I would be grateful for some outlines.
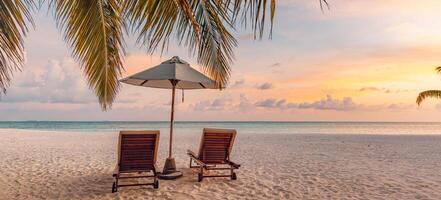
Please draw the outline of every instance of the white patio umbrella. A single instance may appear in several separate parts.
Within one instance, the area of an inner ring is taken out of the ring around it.
[[[186,62],[182,60],[179,57],[175,56],[168,60],[163,62],[159,65],[140,72],[120,80],[121,82],[133,85],[147,87],[168,89],[172,89],[171,117],[170,124],[169,153],[168,157],[166,160],[162,174],[162,177],[172,179],[183,175],[177,170],[174,159],[172,155],[173,128],[174,120],[174,113],[175,91],[177,89],[187,90],[188,89],[221,89],[217,86],[216,82],[193,68]]]

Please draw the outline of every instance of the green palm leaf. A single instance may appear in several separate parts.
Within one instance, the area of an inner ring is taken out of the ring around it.
[[[33,24],[30,12],[35,6],[32,0],[24,0],[20,1],[16,0],[1,0],[0,3],[0,92],[6,92],[6,88],[8,87],[13,72],[17,70],[21,70],[24,60],[24,55],[23,38],[26,34],[28,30],[27,22]]]
[[[103,110],[110,108],[119,90],[120,85],[118,79],[123,69],[122,60],[124,54],[122,29],[123,25],[121,14],[121,4],[120,0],[52,0],[50,4],[54,9],[57,22],[64,32],[65,39],[69,44],[72,50],[73,57],[79,61],[90,86],[98,97],[101,106]]]
[[[429,90],[427,91],[421,92],[418,96],[416,102],[419,105],[427,98],[429,97],[441,99],[441,90]]]

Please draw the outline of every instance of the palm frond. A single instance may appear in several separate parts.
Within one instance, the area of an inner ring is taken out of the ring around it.
[[[330,9],[329,4],[327,1],[328,0],[319,0],[321,10],[323,11],[324,9],[325,6],[327,9]]]
[[[440,66],[436,68],[437,73],[440,73],[441,75],[441,66]]]
[[[197,42],[197,45],[190,45],[190,49],[195,50],[192,52],[196,52],[198,62],[202,64],[204,72],[218,82],[221,87],[227,85],[231,72],[230,65],[234,57],[233,49],[237,46],[237,42],[228,29],[232,29],[231,18],[227,12],[227,8],[219,2],[204,0],[203,1],[194,3],[195,13],[196,17],[202,28],[201,29],[202,32],[200,41],[195,40],[194,37],[187,38],[186,43],[193,44]],[[197,48],[192,49],[193,47]]]
[[[198,35],[199,37],[200,33],[200,26],[196,19],[194,15],[191,7],[188,1],[186,0],[177,0],[177,4],[183,12],[186,18],[186,20],[190,21],[195,31]]]
[[[33,25],[33,21],[30,13],[33,9],[35,5],[32,0],[1,0],[0,3],[0,92],[6,92],[6,89],[9,85],[13,72],[21,69],[25,59],[24,52],[23,39],[28,30],[28,23]]]
[[[89,86],[96,94],[103,110],[110,108],[119,90],[120,86],[118,79],[123,69],[122,60],[124,54],[123,43],[123,36],[122,32],[123,22],[121,15],[121,4],[120,0],[68,0],[52,0],[50,4],[55,9],[55,16],[59,27],[63,29],[65,38],[72,50],[73,57],[80,62],[81,66],[88,81]]]
[[[419,94],[417,98],[416,103],[419,105],[427,98],[429,97],[441,99],[441,90],[427,90],[429,91],[425,91],[420,93]]]
[[[125,15],[128,19],[131,26],[139,33],[138,42],[142,43],[146,48],[148,52],[152,53],[159,47],[163,51],[168,45],[171,34],[175,34],[179,44],[183,45],[189,48],[190,52],[197,55],[197,60],[203,67],[204,72],[218,82],[220,86],[226,85],[230,74],[230,64],[233,59],[233,49],[237,44],[235,39],[228,30],[233,28],[231,22],[231,17],[228,12],[228,8],[224,2],[211,0],[194,0],[188,1],[189,5],[183,5],[182,1],[178,0],[171,1],[157,0],[127,0],[123,6]],[[191,8],[191,14],[189,14],[185,8]],[[196,21],[197,25],[193,25]]]
[[[234,22],[238,20],[246,29],[249,23],[254,32],[254,39],[259,38],[260,40],[263,36],[266,22],[267,8],[269,5],[270,9],[269,13],[270,15],[270,29],[269,36],[271,39],[272,35],[273,23],[275,15],[276,5],[276,0],[270,0],[272,1],[264,0],[228,0],[227,3],[230,8],[232,8],[232,17]],[[321,2],[324,0],[320,0],[320,4]]]
[[[123,7],[124,13],[134,30],[139,34],[138,41],[146,48],[148,52],[152,53],[159,48],[163,51],[168,45],[171,34],[174,32],[179,44],[188,47],[192,55],[196,55],[199,64],[203,67],[203,71],[217,81],[220,86],[225,86],[228,82],[231,71],[230,66],[234,58],[233,50],[237,45],[236,39],[232,36],[231,31],[234,30],[236,19],[240,19],[246,25],[249,20],[255,33],[260,38],[262,38],[264,27],[268,3],[270,7],[270,14],[271,30],[276,6],[276,1],[258,0],[184,0],[126,0]]]

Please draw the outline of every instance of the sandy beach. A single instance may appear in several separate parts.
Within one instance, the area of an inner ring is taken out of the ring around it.
[[[418,136],[354,135],[300,134],[239,134],[233,152],[233,160],[243,165],[237,172],[239,180],[233,181],[226,179],[207,179],[200,183],[197,182],[196,173],[188,168],[188,158],[185,153],[188,148],[197,149],[201,133],[176,134],[174,153],[178,167],[184,172],[184,178],[172,181],[161,180],[158,191],[151,188],[121,188],[118,193],[111,193],[112,171],[116,163],[117,132],[52,132],[4,129],[0,131],[1,138],[0,143],[0,199],[7,199],[441,199],[441,136]],[[162,133],[160,146],[158,166],[162,167],[167,150],[167,134]]]

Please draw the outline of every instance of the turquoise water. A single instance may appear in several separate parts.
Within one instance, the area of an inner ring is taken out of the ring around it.
[[[427,134],[434,134],[441,135],[441,123],[433,122],[175,122],[175,128],[176,132],[200,132],[204,127],[221,128],[232,128],[236,129],[240,132],[268,134],[393,134],[391,135],[400,134],[414,135]],[[152,129],[164,131],[168,131],[169,126],[169,122],[141,122],[103,121],[89,122],[67,121],[58,122],[52,121],[16,121],[10,122],[4,121],[0,123],[0,129],[24,129],[33,130],[56,131],[91,132],[111,132],[121,130],[133,130]]]

